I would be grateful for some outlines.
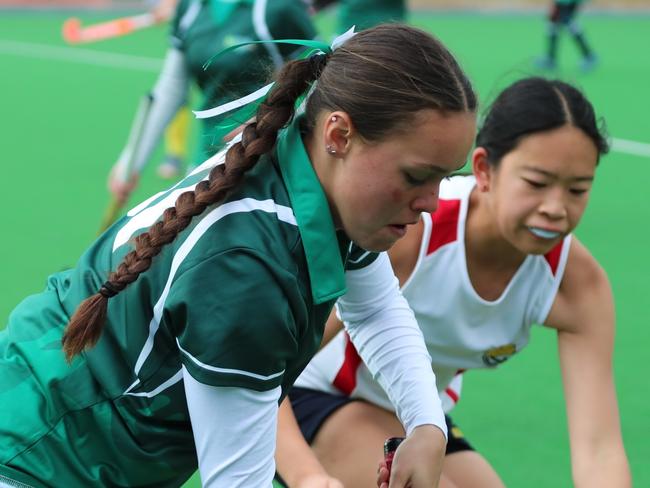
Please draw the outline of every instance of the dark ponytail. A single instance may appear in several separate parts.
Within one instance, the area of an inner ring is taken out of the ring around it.
[[[486,148],[489,163],[496,167],[503,157],[515,148],[521,139],[530,134],[551,130],[569,124],[580,129],[591,139],[598,151],[599,156],[608,152],[608,146],[602,122],[598,123],[592,105],[580,90],[565,82],[537,77],[532,77],[517,81],[501,92],[492,104],[477,135],[476,146]]]

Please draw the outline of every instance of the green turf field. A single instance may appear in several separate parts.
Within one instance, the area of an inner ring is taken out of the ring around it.
[[[71,265],[94,236],[109,198],[105,188],[106,175],[122,147],[139,97],[153,84],[165,47],[165,27],[158,27],[118,39],[77,48],[65,47],[58,31],[67,14],[3,13],[0,19],[0,106],[2,110],[2,188],[0,206],[4,211],[3,238],[0,244],[3,291],[0,297],[0,325],[20,299],[43,288],[47,274]],[[609,273],[616,296],[618,319],[615,367],[625,441],[636,487],[649,486],[650,386],[646,361],[650,339],[650,316],[646,302],[650,289],[645,281],[650,274],[648,252],[650,211],[647,188],[650,177],[650,157],[615,151],[602,161],[590,207],[577,233]],[[467,373],[462,399],[453,417],[476,447],[492,462],[509,487],[571,487],[568,441],[554,333],[536,329],[529,350],[495,372],[485,371]],[[582,86],[606,121],[612,137],[650,144],[650,100],[646,94],[650,83],[650,58],[645,51],[650,44],[650,14],[594,14],[583,16],[586,32],[602,62],[596,71],[583,76],[577,68],[578,55],[567,37],[561,43],[559,76]],[[484,103],[506,83],[533,72],[530,61],[543,50],[545,27],[540,14],[474,14],[419,12],[411,20],[436,34],[454,50],[474,81]],[[144,175],[134,203],[167,185],[155,176],[153,163]],[[332,32],[332,17],[320,18],[324,32]],[[199,487],[198,477],[186,486]],[[85,15],[84,20],[98,20],[98,16]]]

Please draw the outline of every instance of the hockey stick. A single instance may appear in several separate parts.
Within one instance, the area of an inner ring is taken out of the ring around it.
[[[63,23],[62,30],[62,34],[65,41],[70,44],[75,44],[92,42],[126,35],[135,31],[155,25],[161,22],[153,13],[146,13],[137,15],[119,18],[108,21],[86,26],[82,26],[81,21],[77,18],[69,18]]]
[[[127,142],[114,166],[114,177],[123,182],[129,181],[133,176],[131,173],[133,160],[136,154],[144,126],[146,122],[152,103],[153,99],[152,95],[146,95],[141,100],[130,130],[128,137]],[[122,209],[126,204],[129,198],[121,199],[113,196],[104,213],[99,230],[98,234],[101,234],[117,220]]]

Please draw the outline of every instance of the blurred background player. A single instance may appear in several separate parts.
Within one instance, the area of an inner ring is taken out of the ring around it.
[[[340,0],[339,22],[339,31],[344,32],[353,25],[359,30],[371,27],[378,24],[388,22],[402,22],[406,17],[406,13],[407,9],[405,0]]]
[[[338,5],[338,32],[344,32],[355,25],[357,31],[385,22],[399,22],[404,21],[406,13],[405,0],[326,0],[316,1],[301,0],[312,8],[312,14],[333,5]],[[188,145],[189,129],[192,116],[188,108],[184,105],[179,111],[165,131],[165,155],[157,170],[158,175],[165,179],[173,179],[181,174],[188,152]],[[177,0],[165,0],[155,8],[163,15],[170,11]]]
[[[136,185],[140,173],[149,160],[161,137],[165,128],[175,114],[186,102],[191,82],[197,83],[203,95],[202,108],[212,107],[251,92],[270,76],[296,50],[296,46],[267,43],[249,46],[224,55],[205,67],[205,63],[218,51],[242,42],[285,38],[310,39],[315,37],[316,32],[309,16],[308,5],[299,0],[180,0],[172,22],[171,48],[167,52],[161,73],[152,91],[141,105],[135,120],[137,137],[132,147],[124,149],[133,154],[126,165],[116,163],[109,177],[109,189],[118,201],[125,201]],[[221,147],[221,138],[229,129],[219,129],[220,119],[203,119],[200,131],[199,146],[192,164],[203,162]]]
[[[580,50],[582,57],[580,68],[584,71],[588,71],[594,68],[597,62],[597,58],[585,38],[584,32],[576,19],[576,16],[583,0],[556,0],[553,3],[548,20],[547,47],[547,55],[536,60],[537,66],[542,69],[555,69],[557,65],[557,54],[559,38],[560,34],[563,29],[567,29]]]

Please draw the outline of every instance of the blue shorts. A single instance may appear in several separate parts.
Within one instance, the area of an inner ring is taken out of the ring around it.
[[[572,21],[576,14],[578,7],[576,3],[568,4],[559,4],[555,3],[553,7],[549,16],[549,19],[552,23],[557,24],[568,25]]]
[[[289,391],[289,398],[297,420],[304,437],[311,444],[325,420],[339,408],[354,401],[363,401],[348,397],[304,388],[294,387]],[[449,416],[445,415],[448,432],[448,440],[446,450],[447,455],[460,451],[475,450],[466,439],[459,428],[455,425]]]

